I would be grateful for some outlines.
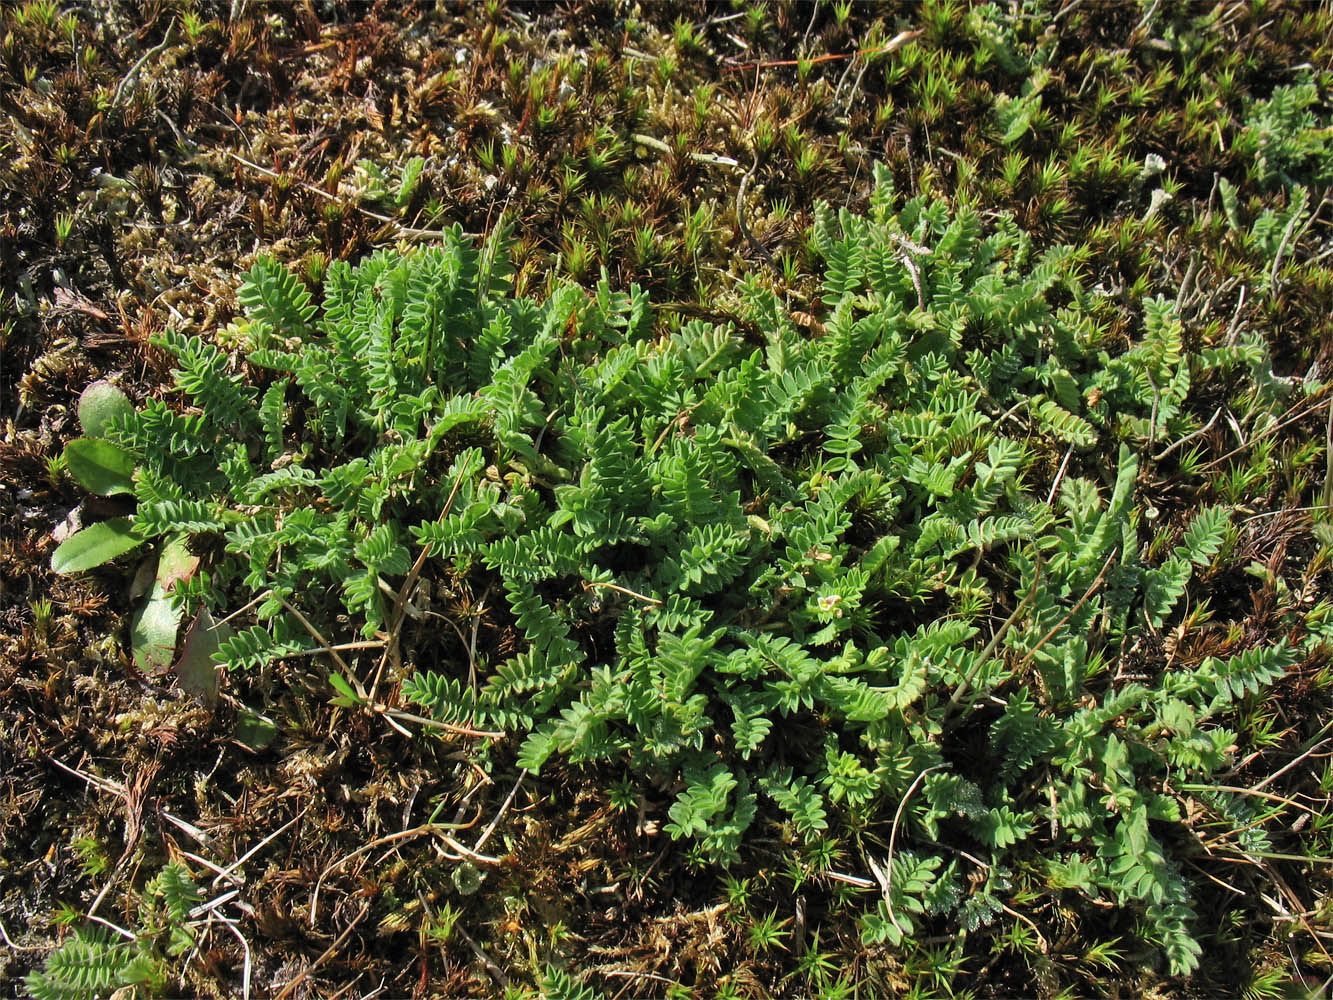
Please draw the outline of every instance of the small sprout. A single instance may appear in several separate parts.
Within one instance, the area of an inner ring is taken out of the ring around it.
[[[1097,117],[1108,111],[1115,103],[1121,92],[1105,84],[1100,84],[1093,101],[1092,116]]]
[[[762,34],[767,20],[767,10],[765,4],[757,3],[748,7],[745,12],[745,22],[747,33],[752,41],[757,41]]]
[[[633,246],[635,266],[638,271],[646,271],[660,258],[657,234],[652,226],[646,224],[635,230],[633,237]]]
[[[886,96],[876,109],[875,114],[875,123],[877,128],[881,129],[887,126],[892,119],[895,112],[895,106],[891,96]]]
[[[540,104],[547,95],[553,75],[553,67],[545,66],[533,70],[531,75],[528,79],[527,86],[528,98],[535,104]]]
[[[57,215],[55,222],[55,234],[58,246],[63,247],[70,237],[72,233],[75,221],[75,216],[71,213],[61,213]]]
[[[72,840],[71,845],[79,861],[80,867],[88,878],[96,878],[106,873],[111,868],[111,861],[101,844],[96,838],[89,836],[82,836]]]
[[[508,81],[512,90],[521,96],[524,81],[528,78],[528,69],[524,62],[516,58],[511,58],[508,64]]]
[[[196,45],[201,37],[207,25],[199,15],[192,11],[184,14],[181,21],[187,40],[191,46]]]
[[[26,27],[30,24],[43,32],[49,31],[56,21],[58,16],[57,4],[53,0],[33,0],[20,8],[15,14],[15,22],[20,27]]]
[[[1016,150],[1006,155],[1001,166],[1001,177],[1007,191],[1012,194],[1017,193],[1026,174],[1029,162],[1027,157]]]
[[[330,164],[326,171],[324,178],[323,185],[326,190],[330,192],[335,192],[346,170],[346,163],[340,158],[336,158]]]
[[[444,945],[449,941],[458,919],[462,915],[462,910],[453,906],[450,902],[446,901],[439,911],[427,920],[425,926],[425,934],[433,943]]]
[[[563,921],[557,920],[547,929],[547,938],[550,944],[553,949],[569,939],[571,935],[568,927]]]
[[[706,870],[710,863],[710,857],[701,845],[693,843],[685,852],[685,864],[690,871],[699,872]]]
[[[702,129],[708,123],[711,113],[715,106],[716,95],[714,87],[710,84],[704,83],[696,87],[693,93],[693,99],[695,123],[696,128]]]
[[[755,921],[748,930],[747,936],[750,949],[756,953],[766,953],[776,948],[787,949],[784,939],[789,935],[784,928],[791,922],[791,918],[778,919],[776,909],[763,918]]]
[[[561,260],[565,270],[574,281],[581,281],[587,276],[592,258],[592,251],[588,244],[574,235],[574,227],[568,223],[564,226],[564,240],[561,252]]]
[[[683,240],[686,251],[692,257],[696,256],[707,247],[711,230],[711,224],[713,220],[713,214],[711,206],[706,203],[700,205],[690,214],[685,218],[683,230]]]
[[[756,154],[762,157],[768,154],[774,147],[777,141],[777,132],[772,123],[766,119],[762,119],[754,124],[751,138]]]
[[[823,155],[816,147],[807,145],[800,149],[795,159],[794,166],[798,180],[803,184],[810,183],[823,164]]]
[[[68,470],[63,453],[47,456],[44,461],[46,477],[52,488],[58,488]]]
[[[632,228],[637,227],[644,218],[644,208],[639,202],[627,200],[620,204],[619,212],[620,224],[625,227]]]
[[[702,51],[704,47],[702,35],[692,22],[683,17],[678,17],[672,26],[673,44],[677,52],[683,56],[689,56]]]
[[[312,250],[303,257],[302,266],[306,282],[314,287],[322,284],[329,262],[328,255],[321,251]]]
[[[657,83],[661,86],[667,86],[676,72],[677,64],[673,55],[665,54],[658,58],[654,69],[654,73]]]
[[[1057,188],[1065,179],[1065,171],[1057,156],[1052,155],[1037,173],[1033,180],[1032,191],[1033,197],[1042,197]]]
[[[557,177],[557,187],[562,199],[568,199],[575,195],[582,187],[586,179],[585,174],[567,165]]]
[[[737,912],[731,916],[737,917],[747,909],[750,901],[750,887],[749,880],[745,878],[738,879],[728,874],[723,876],[729,909]]]
[[[54,607],[50,599],[41,598],[30,602],[30,609],[32,613],[34,629],[38,635],[44,638],[48,635],[54,618]]]
[[[495,150],[494,142],[488,142],[483,146],[476,147],[477,160],[479,164],[487,173],[492,174],[497,173],[497,160]]]
[[[512,179],[517,176],[521,163],[520,155],[521,151],[517,145],[511,144],[505,144],[501,149],[501,160],[505,176]]]
[[[1071,201],[1063,195],[1041,202],[1038,208],[1038,218],[1046,225],[1059,225],[1064,218],[1073,212],[1073,207]]]
[[[612,785],[608,792],[610,804],[615,810],[621,813],[626,813],[636,808],[638,803],[638,789],[629,778],[621,778]]]

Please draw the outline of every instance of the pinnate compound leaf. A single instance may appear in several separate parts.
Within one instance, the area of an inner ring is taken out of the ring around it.
[[[1154,628],[1159,627],[1183,594],[1192,574],[1192,566],[1184,558],[1173,557],[1157,569],[1149,571],[1145,577],[1144,616]]]
[[[1211,507],[1201,512],[1193,521],[1185,533],[1181,544],[1175,551],[1176,556],[1189,561],[1200,567],[1207,567],[1221,548],[1226,536],[1226,530],[1229,520],[1229,515],[1226,509],[1221,507]]]
[[[1284,675],[1287,670],[1299,661],[1297,654],[1284,641],[1270,647],[1245,650],[1225,660],[1209,656],[1199,668],[1199,677],[1210,682],[1218,697],[1225,701],[1234,700],[1259,691]]]
[[[257,259],[236,295],[251,320],[261,325],[263,333],[280,337],[305,334],[307,324],[316,311],[309,292],[294,274],[271,257],[264,256]]]
[[[47,957],[43,971],[30,973],[24,984],[36,1000],[77,1000],[84,997],[107,995],[125,982],[125,975],[135,955],[135,950],[105,927],[95,926],[86,929],[77,929],[64,945]]]

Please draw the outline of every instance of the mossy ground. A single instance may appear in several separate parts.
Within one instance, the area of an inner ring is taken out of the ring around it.
[[[737,281],[750,275],[779,289],[798,319],[818,316],[819,268],[806,238],[815,201],[861,206],[875,160],[889,164],[899,188],[1013,213],[1038,241],[1075,243],[1126,337],[1147,294],[1177,294],[1191,344],[1210,345],[1241,329],[1264,336],[1281,377],[1326,379],[1333,356],[1333,269],[1327,251],[1332,213],[1312,175],[1311,217],[1274,265],[1231,231],[1220,181],[1234,184],[1242,223],[1286,206],[1287,188],[1262,171],[1242,132],[1254,102],[1311,75],[1327,110],[1333,75],[1333,17],[1326,5],[1016,4],[994,9],[950,4],[415,4],[15,3],[0,10],[0,285],[3,289],[0,489],[0,918],[14,947],[0,948],[0,976],[13,992],[58,936],[61,905],[81,915],[105,889],[100,915],[132,926],[144,882],[183,850],[225,868],[280,829],[239,871],[241,897],[226,909],[251,949],[251,995],[351,995],[490,996],[534,986],[547,964],[563,965],[609,996],[806,995],[843,979],[861,995],[1280,995],[1284,983],[1317,987],[1333,970],[1317,932],[1327,931],[1330,772],[1317,754],[1283,770],[1331,719],[1327,661],[1315,656],[1241,713],[1235,785],[1263,787],[1315,811],[1279,813],[1267,826],[1286,852],[1323,859],[1242,865],[1201,904],[1206,963],[1192,982],[1169,981],[1123,945],[1133,918],[1115,910],[1087,913],[1040,884],[1015,891],[1012,916],[968,937],[947,926],[901,950],[860,946],[853,889],[821,875],[776,826],[730,878],[692,868],[659,828],[670,793],[618,794],[619,772],[553,768],[517,788],[511,747],[477,759],[467,743],[404,739],[378,720],[331,707],[320,675],[298,660],[268,675],[228,677],[217,710],[199,709],[166,679],[137,675],[123,646],[131,565],[66,579],[48,571],[53,531],[81,494],[51,463],[77,431],[73,409],[84,385],[109,376],[138,400],[166,391],[169,363],[146,339],[169,325],[214,336],[234,314],[238,278],[261,251],[298,264],[313,283],[327,264],[459,223],[480,235],[504,220],[514,225],[520,291],[539,294],[558,278],[644,285],[666,324],[679,315],[729,316]],[[1142,645],[1141,659],[1187,658],[1277,639],[1329,589],[1328,549],[1310,530],[1328,470],[1327,393],[1293,402],[1289,423],[1258,439],[1224,385],[1196,401],[1209,432],[1145,467],[1138,494],[1171,527],[1217,500],[1243,506],[1241,542],[1199,592],[1213,614]],[[504,859],[466,896],[426,835],[383,839],[421,823],[437,806],[476,836],[498,818],[485,850]],[[175,994],[237,996],[244,958],[238,939],[217,923],[182,967]],[[234,739],[241,705],[264,712],[280,733],[259,752]],[[760,932],[769,913],[782,932],[770,941]]]

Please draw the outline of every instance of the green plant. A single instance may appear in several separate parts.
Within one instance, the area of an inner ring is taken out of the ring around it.
[[[771,290],[744,288],[739,328],[687,321],[657,340],[644,294],[559,287],[545,303],[512,298],[499,236],[478,252],[456,231],[440,249],[329,265],[321,302],[273,261],[257,262],[239,293],[248,317],[233,330],[257,379],[237,376],[218,348],[172,332],[158,341],[178,359],[177,383],[197,404],[186,414],[152,402],[127,422],[121,441],[137,462],[135,534],[213,538],[211,559],[169,595],[191,615],[252,601],[258,622],[219,644],[218,661],[235,670],[322,646],[344,630],[416,644],[452,641],[409,629],[399,591],[416,560],[479,592],[492,587],[509,607],[493,627],[517,653],[444,647],[430,654],[471,664],[480,679],[433,669],[400,676],[402,694],[444,725],[521,733],[520,765],[608,760],[679,782],[664,828],[696,864],[735,862],[759,814],[783,816],[808,841],[886,820],[883,900],[863,923],[867,942],[901,941],[932,916],[951,916],[972,930],[996,919],[1020,857],[1039,850],[1058,877],[1087,896],[1134,908],[1176,972],[1197,963],[1189,880],[1156,829],[1184,821],[1179,781],[1204,781],[1226,767],[1233,734],[1211,721],[1231,703],[1277,678],[1296,658],[1283,644],[1148,675],[1146,683],[1110,681],[1105,663],[1171,618],[1195,569],[1208,566],[1226,535],[1225,509],[1202,512],[1159,565],[1133,499],[1140,463],[1135,447],[1193,431],[1184,403],[1198,376],[1256,353],[1253,344],[1187,359],[1170,303],[1147,301],[1140,340],[1112,358],[1074,250],[1057,246],[1040,253],[1009,218],[985,233],[977,213],[918,197],[901,205],[882,169],[867,217],[817,210],[812,244],[825,261],[823,337],[802,336]],[[1026,483],[1035,457],[1106,449],[1119,440],[1119,459],[1108,483],[1070,474],[1046,503]],[[979,888],[964,896],[967,868],[934,846],[945,837],[991,855]],[[944,742],[964,732],[991,743],[991,757],[967,764],[945,757]],[[1246,824],[1245,804],[1217,791],[1219,803]],[[339,677],[346,705],[363,699]],[[985,616],[1006,624],[986,638]]]
[[[141,901],[141,930],[127,939],[100,925],[76,929],[63,945],[48,956],[42,970],[31,973],[25,983],[35,1000],[82,1000],[132,986],[153,995],[163,990],[167,977],[167,959],[177,959],[193,946],[194,932],[190,912],[203,898],[200,890],[182,864],[168,863],[145,888]]]
[[[540,982],[540,1000],[598,1000],[599,994],[590,988],[583,986],[563,969],[548,965]]]
[[[702,31],[689,20],[683,17],[677,17],[672,25],[672,32],[673,44],[677,52],[683,56],[689,56],[702,52],[705,48],[705,43]]]
[[[111,860],[106,854],[102,844],[94,837],[78,837],[71,842],[71,846],[79,860],[80,867],[87,878],[94,879],[105,873],[111,866]],[[41,616],[35,613],[34,617],[40,620]]]
[[[417,156],[387,171],[373,161],[364,159],[357,162],[351,181],[358,197],[364,201],[394,208],[400,211],[408,208],[418,190],[426,162],[424,158]]]
[[[791,923],[790,918],[778,919],[776,910],[760,918],[753,920],[747,930],[746,935],[750,949],[757,954],[766,953],[776,948],[785,950],[787,946],[783,941],[790,933],[784,929]]]
[[[73,231],[76,220],[75,214],[70,213],[61,213],[56,217],[55,224],[55,232],[57,245],[63,247],[68,241]]]
[[[1333,120],[1314,80],[1306,79],[1296,84],[1275,87],[1268,99],[1247,102],[1244,124],[1235,142],[1236,153],[1249,163],[1250,174],[1259,185],[1267,186],[1276,181],[1287,187],[1321,187],[1333,181]]]
[[[30,602],[29,609],[32,616],[34,633],[43,638],[47,638],[50,634],[55,618],[55,609],[53,603],[48,599],[40,598]]]
[[[35,1000],[84,1000],[88,997],[103,995],[121,987],[145,984],[148,974],[134,945],[116,937],[112,931],[100,926],[76,930],[61,947],[47,958],[43,971],[31,973],[24,984]]]
[[[748,908],[751,894],[750,883],[748,879],[739,879],[727,873],[723,878],[726,893],[729,919],[740,921]]]
[[[802,978],[809,985],[814,987],[822,998],[829,996],[828,987],[835,985],[832,976],[837,967],[833,954],[820,949],[820,933],[817,929],[811,937],[810,941],[798,957],[795,968],[791,974],[792,978]],[[838,980],[834,990],[835,995],[841,991],[841,986],[846,984],[844,980]]]
[[[438,913],[429,919],[424,926],[423,933],[426,938],[435,943],[441,945],[446,944],[452,936],[455,925],[463,912],[446,901]]]
[[[639,790],[632,780],[627,777],[615,782],[609,790],[609,802],[615,810],[623,813],[631,811],[637,804],[639,796]]]
[[[182,17],[182,23],[188,43],[193,47],[198,44],[206,29],[210,27],[210,23],[206,22],[196,13],[192,11],[186,11]]]

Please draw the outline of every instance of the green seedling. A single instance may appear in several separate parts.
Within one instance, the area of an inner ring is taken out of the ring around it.
[[[63,247],[68,241],[72,234],[76,218],[72,213],[62,213],[56,216],[55,225],[55,233],[58,246]]]

